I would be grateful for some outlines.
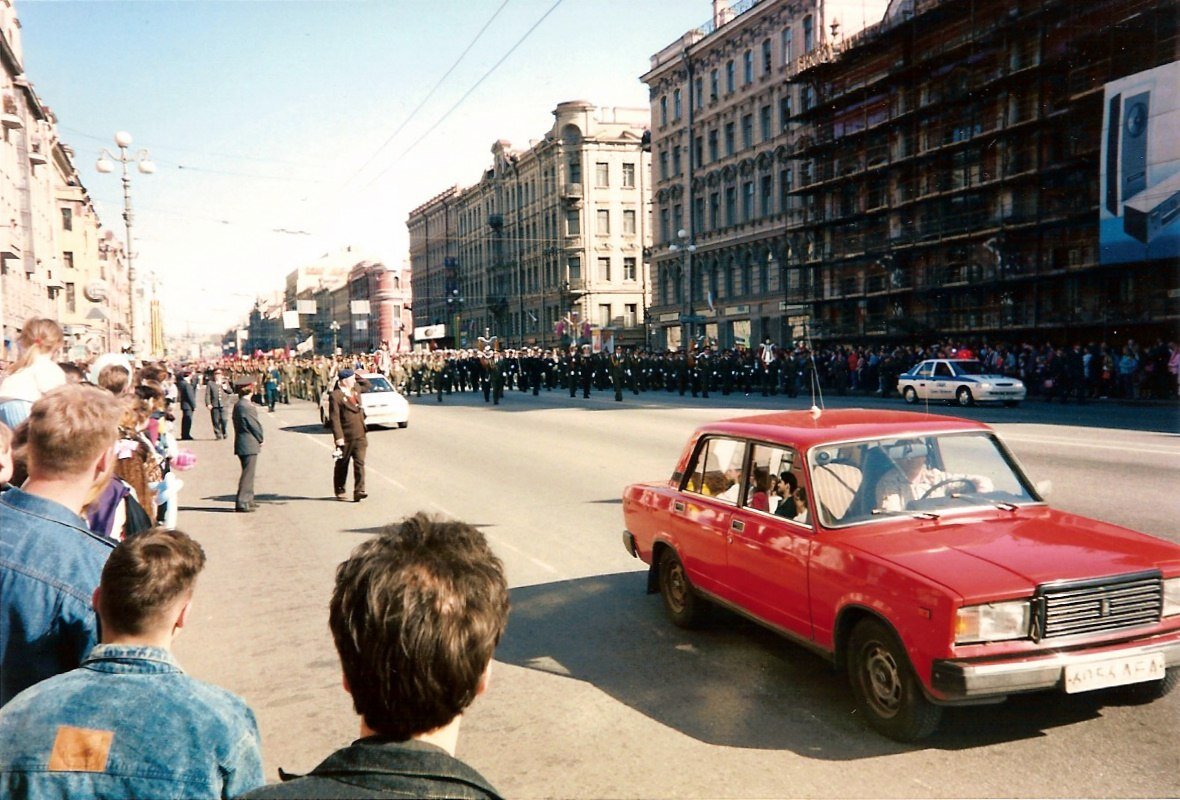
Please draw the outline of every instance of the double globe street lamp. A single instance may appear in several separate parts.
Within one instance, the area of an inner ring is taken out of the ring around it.
[[[696,245],[690,241],[688,232],[681,228],[677,233],[678,243],[674,242],[668,245],[669,252],[680,255],[681,259],[680,268],[680,297],[682,308],[680,319],[682,328],[682,340],[681,344],[686,354],[690,352],[690,344],[692,340],[693,306],[692,254],[697,250]]]
[[[105,148],[101,149],[99,158],[95,166],[99,173],[108,174],[114,171],[114,162],[119,162],[122,166],[122,179],[124,194],[124,207],[123,218],[125,223],[127,268],[131,346],[130,353],[133,357],[138,354],[140,336],[140,311],[137,300],[137,273],[133,263],[132,237],[133,213],[132,209],[130,176],[128,169],[129,164],[136,163],[140,174],[155,174],[156,167],[147,150],[143,149],[133,156],[127,152],[133,141],[131,135],[123,130],[115,134],[114,141],[120,152],[117,156]]]

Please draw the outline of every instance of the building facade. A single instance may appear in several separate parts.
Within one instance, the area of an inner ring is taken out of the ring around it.
[[[647,341],[646,315],[650,293],[645,255],[650,244],[649,175],[650,159],[645,136],[650,120],[647,109],[598,108],[585,101],[558,104],[553,127],[527,149],[517,150],[504,140],[492,145],[493,162],[476,184],[464,189],[452,186],[412,211],[408,219],[415,328],[446,324],[446,344],[459,347],[478,346],[481,338],[507,345],[567,346],[575,342],[608,346],[612,343],[642,345]]]
[[[102,228],[92,202],[75,169],[73,150],[59,140],[55,116],[37,95],[23,67],[20,24],[12,3],[0,1],[0,327],[3,333],[0,362],[15,358],[15,343],[24,320],[35,316],[57,319],[65,328],[67,357],[82,358],[129,344],[128,300],[122,247],[112,242]]]
[[[808,100],[798,114],[811,133],[796,144],[799,171],[791,196],[803,212],[802,223],[791,229],[787,303],[804,307],[815,339],[880,339],[981,336],[1040,341],[1175,338],[1180,312],[1180,260],[1147,246],[1115,264],[1103,256],[1099,230],[1100,203],[1106,204],[1100,176],[1110,166],[1112,186],[1118,171],[1117,136],[1103,140],[1106,84],[1177,61],[1177,5],[1167,0],[895,0],[883,20],[857,37],[820,50],[793,78]],[[1177,138],[1174,121],[1159,131],[1153,149]]]
[[[653,259],[653,309],[655,344],[672,349],[682,347],[685,339],[725,347],[748,344],[768,336],[779,342],[789,337],[785,299],[790,226],[801,223],[799,199],[794,195],[797,145],[802,135],[798,115],[803,90],[790,80],[798,68],[824,42],[821,6],[814,0],[766,0],[733,4],[715,0],[711,19],[651,57],[651,68],[642,78],[651,96],[654,236]]]

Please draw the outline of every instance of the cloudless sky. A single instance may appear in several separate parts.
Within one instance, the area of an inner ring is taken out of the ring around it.
[[[118,174],[98,175],[93,162],[119,129],[133,134],[133,152],[147,147],[159,171],[132,177],[137,268],[157,278],[168,334],[221,332],[244,319],[256,294],[281,289],[289,272],[345,245],[396,268],[408,262],[407,213],[451,185],[473,185],[491,162],[491,144],[502,138],[523,149],[550,129],[557,103],[585,99],[599,106],[649,107],[647,87],[639,81],[654,54],[711,17],[711,0],[361,0],[198,2],[15,1],[22,28],[25,71],[42,101],[55,110],[61,139],[76,150],[76,165],[105,225],[122,234],[122,192]],[[826,17],[842,18],[845,33],[879,19],[886,0],[828,0]],[[487,29],[420,111],[410,116],[487,24]]]

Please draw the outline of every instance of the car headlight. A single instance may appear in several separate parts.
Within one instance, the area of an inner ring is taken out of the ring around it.
[[[1180,577],[1163,580],[1163,587],[1164,593],[1162,616],[1170,616],[1180,614]]]
[[[980,382],[977,384],[979,388],[984,389],[989,389],[991,388],[991,384],[987,382]]]
[[[963,607],[957,611],[955,629],[955,644],[1009,640],[1027,637],[1029,633],[1031,605],[1028,601],[1016,601]]]

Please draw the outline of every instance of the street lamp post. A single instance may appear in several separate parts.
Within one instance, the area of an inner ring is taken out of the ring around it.
[[[696,245],[689,241],[689,236],[686,230],[681,229],[676,233],[680,244],[673,242],[668,248],[670,252],[679,254],[681,259],[680,266],[681,299],[682,309],[681,315],[682,339],[682,346],[688,354],[692,333],[692,323],[691,319],[693,308],[692,254],[696,252]]]
[[[146,149],[142,149],[132,157],[127,151],[133,141],[131,135],[123,130],[115,134],[114,140],[119,150],[119,156],[115,155],[105,148],[101,149],[96,169],[99,173],[108,174],[114,171],[113,159],[122,165],[122,180],[124,196],[124,218],[126,237],[126,250],[131,338],[131,355],[135,356],[138,352],[140,332],[140,310],[137,306],[137,273],[134,265],[132,247],[132,236],[133,214],[131,198],[131,188],[128,164],[135,162],[140,173],[151,174],[155,172],[155,165]]]
[[[329,327],[332,332],[333,342],[332,355],[336,356],[338,347],[337,342],[338,333],[341,327],[337,320],[333,319]]]

